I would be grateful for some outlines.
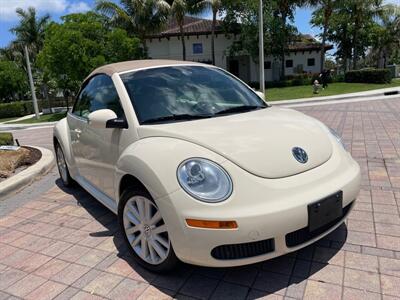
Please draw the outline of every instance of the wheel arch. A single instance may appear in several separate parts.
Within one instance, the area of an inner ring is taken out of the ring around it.
[[[209,150],[193,143],[174,138],[164,137],[150,137],[139,140],[127,147],[120,156],[116,166],[115,196],[119,203],[121,188],[129,184],[138,184],[144,187],[156,202],[160,199],[182,188],[177,179],[177,167],[185,160],[192,157],[203,157],[219,163],[225,159]]]
[[[65,118],[61,120],[55,125],[53,132],[53,145],[55,150],[56,145],[60,146],[64,154],[65,159],[71,175],[74,179],[75,175],[74,160],[70,146],[70,138],[68,125],[67,120],[67,118]]]

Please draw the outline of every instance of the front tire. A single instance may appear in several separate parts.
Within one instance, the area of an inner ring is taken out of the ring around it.
[[[118,219],[121,230],[123,233],[124,239],[128,246],[129,250],[133,257],[139,264],[153,272],[166,272],[172,270],[178,265],[179,261],[174,252],[169,236],[166,225],[157,206],[148,192],[137,188],[129,188],[122,193],[118,213]]]
[[[72,186],[74,181],[70,175],[63,151],[60,145],[57,143],[55,146],[56,157],[59,174],[62,181],[63,185],[67,187],[71,187]]]

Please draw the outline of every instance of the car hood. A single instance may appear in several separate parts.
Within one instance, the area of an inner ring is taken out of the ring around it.
[[[332,144],[327,132],[318,121],[297,111],[272,107],[256,111],[193,121],[169,123],[165,124],[140,126],[138,130],[140,138],[153,137],[157,136],[177,138],[201,145],[223,156],[247,171],[257,176],[271,179],[291,176],[314,168],[326,162],[332,156]],[[308,161],[304,164],[297,161],[292,154],[293,147],[300,147],[308,153]]]

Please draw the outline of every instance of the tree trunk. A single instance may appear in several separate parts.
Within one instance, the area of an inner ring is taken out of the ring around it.
[[[330,17],[332,13],[332,8],[330,7],[326,7],[324,13],[324,25],[322,37],[321,52],[321,66],[320,68],[321,74],[324,69],[325,65],[325,46],[327,37],[327,33],[329,24]]]
[[[179,25],[180,31],[181,40],[182,46],[182,58],[185,62],[186,58],[186,54],[185,39],[183,25],[183,19],[182,22],[181,21]]]
[[[284,80],[285,78],[285,55],[287,43],[286,28],[286,23],[287,15],[284,13],[282,13],[282,20],[281,18],[282,26],[282,30],[285,35],[285,39],[282,41],[281,54],[281,75],[280,73],[281,80]]]
[[[281,55],[281,70],[280,79],[283,80],[285,79],[285,54],[284,51]]]
[[[353,36],[353,70],[357,70],[358,54],[358,49],[357,45],[358,35],[358,31],[360,30],[358,13],[357,6],[354,11],[355,15],[354,31]]]
[[[217,10],[213,10],[212,28],[211,38],[211,42],[212,60],[212,64],[215,65],[215,34],[216,20]]]
[[[344,55],[343,58],[343,69],[346,73],[349,69],[348,66],[348,59],[347,55]]]
[[[147,43],[145,36],[144,34],[141,40],[143,49],[143,53],[145,58],[148,58],[148,54]]]
[[[326,39],[327,27],[324,27],[323,31],[321,47],[321,64],[320,69],[321,73],[323,72],[325,65],[325,49]]]

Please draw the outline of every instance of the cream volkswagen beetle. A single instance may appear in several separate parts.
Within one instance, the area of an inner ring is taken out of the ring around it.
[[[162,60],[146,60],[111,64],[96,69],[84,82],[73,107],[65,119],[59,121],[54,130],[54,143],[61,179],[66,186],[76,182],[117,215],[124,238],[134,258],[148,269],[155,271],[169,271],[180,261],[198,265],[218,267],[245,265],[272,258],[305,247],[331,232],[342,223],[351,210],[360,188],[360,168],[343,146],[339,137],[322,123],[297,111],[268,106],[259,95],[242,82],[222,69],[197,63]]]

